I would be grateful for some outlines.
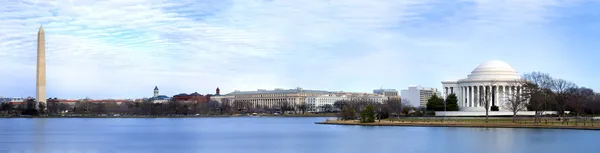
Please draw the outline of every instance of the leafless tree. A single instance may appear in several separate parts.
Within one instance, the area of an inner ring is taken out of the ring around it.
[[[564,117],[564,113],[567,106],[566,100],[569,98],[570,92],[569,94],[571,88],[576,88],[576,86],[574,83],[561,79],[554,79],[552,82],[552,90],[554,91],[555,95],[556,102],[558,106],[557,106],[559,111],[558,113],[560,118]]]
[[[306,110],[308,109],[308,105],[304,103],[300,104],[296,107],[303,113],[301,114],[305,114]]]
[[[548,109],[547,106],[549,102],[553,95],[550,89],[553,87],[553,78],[549,74],[540,72],[532,72],[527,74],[524,74],[522,78],[526,80],[530,83],[532,83],[527,86],[532,90],[532,97],[529,103],[531,107],[535,112],[535,122],[537,123],[541,122],[541,115]]]
[[[583,87],[579,87],[581,88],[572,88],[568,89],[568,93],[570,93],[568,100],[569,103],[574,110],[578,118],[582,116],[580,115],[584,112],[585,104],[592,99],[594,95],[594,91],[591,89]],[[575,123],[577,126],[579,118],[578,120],[577,118]]]
[[[527,85],[527,81],[523,80],[514,80],[516,81],[512,81],[508,84],[511,88],[515,88],[513,92],[507,93],[507,102],[504,104],[504,108],[512,111],[513,113],[513,123],[516,122],[517,113],[522,110],[526,108],[527,101],[530,99],[531,95],[531,89]]]
[[[397,117],[399,118],[399,117],[402,112],[402,103],[400,98],[389,98],[385,103],[385,108],[389,111],[387,112],[392,112],[396,113]]]
[[[492,101],[492,93],[496,92],[495,91],[493,87],[497,84],[497,80],[492,80],[490,81],[484,85],[483,90],[485,91],[479,91],[482,89],[480,89],[477,91],[479,104],[483,103],[484,107],[485,107],[486,113],[485,121],[486,123],[488,122],[489,114],[490,104]],[[497,96],[496,94],[495,96]]]

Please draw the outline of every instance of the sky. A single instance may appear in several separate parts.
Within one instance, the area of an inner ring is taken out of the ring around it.
[[[536,71],[548,73],[554,77],[571,81],[600,92],[600,43],[600,0],[167,0],[6,0],[0,3],[0,97],[35,97],[36,51],[37,31],[42,24],[46,35],[47,96],[67,99],[90,98],[136,98],[152,96],[154,87],[158,86],[161,94],[170,96],[180,93],[213,93],[218,86],[223,93],[248,90],[301,87],[305,89],[340,91],[367,92],[381,88],[404,89],[411,85],[442,88],[441,80],[463,79],[479,64],[489,60],[501,60],[508,63],[521,74]]]

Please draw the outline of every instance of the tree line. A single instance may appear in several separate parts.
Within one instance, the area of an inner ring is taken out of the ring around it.
[[[41,103],[37,103],[32,99],[28,99],[22,104],[0,103],[0,115],[6,116],[27,115],[62,115],[66,114],[87,115],[108,115],[112,114],[129,115],[152,115],[156,116],[171,115],[228,115],[237,114],[260,113],[267,113],[271,114],[276,113],[304,113],[308,111],[308,106],[305,104],[295,104],[286,102],[282,102],[275,106],[255,105],[245,102],[226,102],[222,103],[215,101],[210,101],[201,103],[191,102],[186,102],[171,100],[164,103],[153,103],[149,101],[139,102],[130,101],[118,103],[116,102],[91,102],[86,99],[80,100],[72,104],[56,102],[48,102],[46,107]]]
[[[414,107],[403,101],[399,98],[394,98],[386,100],[382,103],[377,102],[366,99],[342,100],[334,102],[333,108],[338,114],[338,120],[354,120],[358,119],[362,122],[373,122],[376,120],[386,119],[388,118],[406,116],[425,116],[425,110]]]

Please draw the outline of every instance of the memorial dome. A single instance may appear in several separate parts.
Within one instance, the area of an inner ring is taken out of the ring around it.
[[[520,77],[515,69],[511,66],[505,62],[498,60],[491,60],[483,63],[474,69],[468,77],[467,80],[515,80],[520,78]]]

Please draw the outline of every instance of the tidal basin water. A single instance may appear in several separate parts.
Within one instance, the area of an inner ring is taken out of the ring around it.
[[[430,127],[373,127],[330,125],[319,125],[313,123],[326,120],[323,118],[242,117],[232,117],[228,118],[79,118],[27,119],[23,118],[13,119],[0,119],[0,152],[17,153],[94,153],[106,152],[111,153],[146,153],[153,152],[176,153],[337,153],[480,153],[565,153],[594,152],[600,151],[600,131],[576,130],[538,129]]]

